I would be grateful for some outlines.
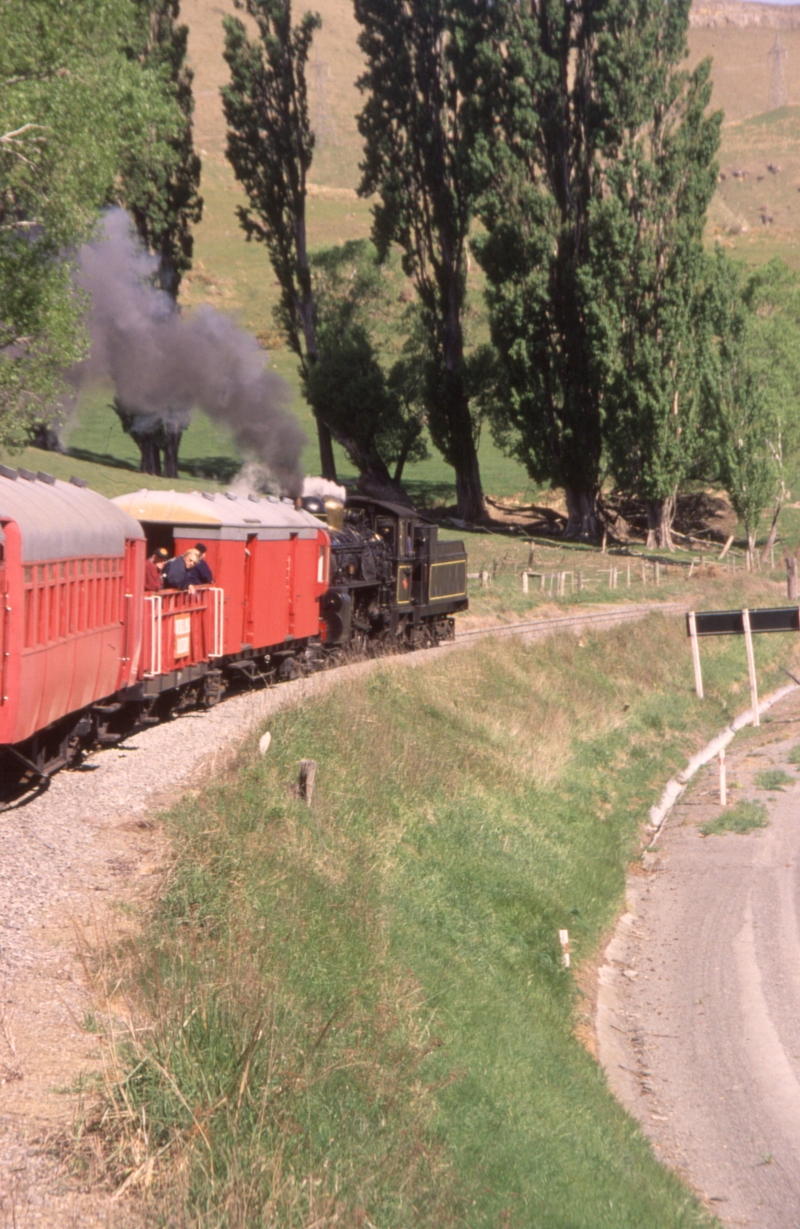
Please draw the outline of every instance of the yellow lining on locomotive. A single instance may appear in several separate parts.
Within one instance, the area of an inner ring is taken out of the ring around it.
[[[412,570],[411,566],[405,565],[399,565],[397,573],[396,600],[398,605],[405,605],[411,603],[412,589],[411,590]],[[408,585],[405,596],[401,596],[402,588],[402,582],[404,578],[408,581]]]
[[[431,581],[433,573],[436,568],[446,567],[463,566],[466,571],[466,563],[459,560],[446,560],[439,563],[433,563],[430,567]],[[438,594],[428,600],[435,601],[444,600],[450,598],[462,596],[466,596],[467,589],[465,584],[464,588],[451,593]]]

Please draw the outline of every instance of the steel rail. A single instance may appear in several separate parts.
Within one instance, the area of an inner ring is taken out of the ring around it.
[[[653,612],[674,615],[684,615],[689,609],[688,604],[677,602],[639,603],[622,606],[611,606],[607,609],[532,620],[513,624],[503,624],[482,628],[469,629],[456,632],[455,645],[469,640],[476,640],[486,636],[498,636],[546,634],[575,627],[613,625],[636,621]]]

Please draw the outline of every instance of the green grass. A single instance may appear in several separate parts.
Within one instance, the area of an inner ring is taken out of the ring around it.
[[[787,757],[787,762],[800,767],[800,743],[790,751]]]
[[[749,800],[741,800],[734,805],[723,810],[717,818],[701,827],[701,832],[703,836],[722,834],[729,832],[743,834],[756,829],[767,827],[767,809],[763,803]]]
[[[111,1086],[118,1117],[98,1120],[116,1181],[153,1161],[153,1199],[185,1208],[185,1224],[200,1226],[308,1225],[334,1207],[345,1224],[620,1229],[709,1225],[711,1221],[674,1177],[658,1165],[640,1132],[609,1094],[603,1074],[574,1036],[586,1010],[573,978],[559,963],[558,928],[569,928],[574,961],[591,960],[623,900],[625,872],[649,806],[670,774],[740,706],[741,646],[720,638],[703,647],[707,700],[696,701],[683,626],[655,616],[648,623],[603,635],[559,638],[533,646],[499,641],[426,662],[423,670],[398,661],[340,685],[325,698],[273,717],[271,751],[260,758],[254,735],[229,773],[188,798],[166,818],[176,857],[160,906],[131,951],[122,981],[139,1025],[123,1082]],[[762,688],[774,686],[794,644],[765,636],[755,644]],[[298,761],[317,760],[317,794],[310,808],[295,796]]]
[[[794,783],[794,778],[782,769],[775,768],[773,769],[766,769],[757,773],[755,779],[757,787],[760,789],[771,791],[783,790],[786,785],[790,785]]]

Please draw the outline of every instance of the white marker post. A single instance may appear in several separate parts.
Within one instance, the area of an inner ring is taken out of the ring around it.
[[[727,804],[726,760],[725,759],[725,749],[721,748],[719,752],[719,794],[720,806],[724,808]]]
[[[743,628],[746,648],[751,698],[751,705],[753,714],[752,725],[758,727],[760,723],[758,708],[757,680],[750,623],[749,610],[743,608],[742,612]]]
[[[699,647],[699,643],[697,633],[695,611],[690,611],[688,615],[688,622],[694,672],[696,693],[699,699],[703,699],[704,695]]]
[[[559,939],[562,951],[562,961],[563,967],[570,968],[569,934],[568,929],[559,929]]]
[[[529,579],[527,571],[523,571],[522,576],[522,591],[526,596],[529,592]]]

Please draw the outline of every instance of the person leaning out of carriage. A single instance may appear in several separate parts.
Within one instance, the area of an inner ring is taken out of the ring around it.
[[[159,592],[162,587],[162,574],[169,558],[167,550],[162,547],[156,550],[145,562],[145,572],[144,587],[146,592]]]

